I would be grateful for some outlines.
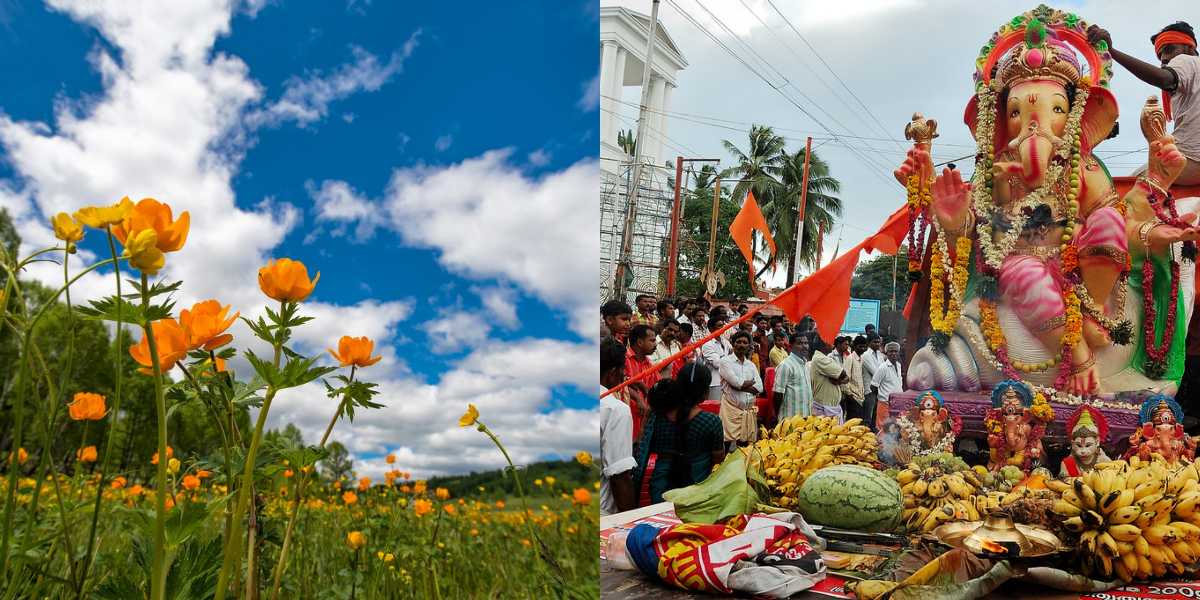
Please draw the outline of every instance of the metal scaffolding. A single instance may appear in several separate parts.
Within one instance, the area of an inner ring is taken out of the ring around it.
[[[665,286],[673,196],[665,173],[661,168],[646,166],[637,195],[637,211],[632,238],[632,248],[630,253],[632,282],[628,287],[625,300],[631,303],[638,293],[660,294]],[[602,169],[601,186],[600,252],[601,256],[600,281],[601,303],[611,299],[614,291],[616,265],[620,255],[630,182],[632,177],[632,163],[621,163],[616,173]]]

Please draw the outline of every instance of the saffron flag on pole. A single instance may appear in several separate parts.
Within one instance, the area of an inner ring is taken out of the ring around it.
[[[771,253],[765,262],[767,266],[773,262],[776,251],[776,247],[766,221],[751,191],[747,193],[746,199],[730,226],[730,235],[739,248],[749,267],[749,276],[752,288],[756,288],[754,261],[753,231],[758,229]]]

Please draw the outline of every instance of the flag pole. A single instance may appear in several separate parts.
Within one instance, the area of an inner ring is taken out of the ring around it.
[[[794,271],[792,274],[792,282],[800,280],[801,258],[801,252],[804,229],[804,221],[809,180],[809,173],[812,136],[806,138],[805,155],[803,166],[802,189],[798,212],[798,217],[794,266]]]

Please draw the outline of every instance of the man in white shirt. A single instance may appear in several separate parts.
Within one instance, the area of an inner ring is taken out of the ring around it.
[[[757,367],[750,358],[752,339],[747,331],[739,331],[732,336],[733,346],[733,353],[721,359],[718,370],[722,389],[722,399],[720,413],[726,441],[743,445],[757,440],[757,408],[755,400],[764,388]]]
[[[715,373],[719,371],[722,359],[731,354],[733,350],[728,341],[722,336],[718,336],[701,345],[701,356],[704,362],[711,372]],[[713,377],[710,386],[708,400],[721,400],[721,377]],[[726,321],[718,315],[709,321],[709,327],[714,331],[724,326]],[[698,339],[697,334],[693,334],[693,339]]]
[[[900,361],[900,345],[895,342],[889,342],[885,348],[886,359],[876,371],[870,384],[877,392],[877,404],[872,408],[874,419],[867,422],[874,426],[877,431],[881,430],[883,423],[887,420],[890,406],[890,395],[903,391],[903,382]]]
[[[791,351],[786,359],[776,367],[773,389],[773,399],[778,419],[782,420],[794,416],[808,416],[812,414],[812,389],[809,380],[807,361],[809,346],[807,334],[794,333],[791,338]]]
[[[1150,38],[1161,66],[1156,66],[1115,49],[1109,32],[1093,24],[1088,30],[1089,42],[1096,44],[1099,40],[1106,43],[1113,59],[1139,79],[1162,90],[1167,118],[1175,122],[1172,132],[1177,148],[1187,158],[1186,165],[1174,183],[1180,185],[1200,185],[1200,56],[1197,51],[1197,40],[1193,29],[1188,23],[1180,21],[1166,27]]]
[[[683,348],[677,340],[681,334],[680,324],[673,318],[664,318],[658,322],[661,327],[655,351],[649,357],[651,362],[655,364],[672,356]],[[659,376],[666,378],[671,376],[671,365],[669,364],[662,368]]]
[[[632,450],[632,437],[633,425],[630,407],[613,393],[600,399],[601,413],[600,428],[601,456],[600,512],[603,516],[636,508],[636,488],[632,476],[636,463]],[[601,340],[600,353],[600,373],[601,393],[623,382],[626,350],[623,344],[611,338]]]
[[[834,357],[841,365],[848,378],[847,382],[841,385],[845,419],[863,417],[864,392],[862,370],[862,363],[860,357],[850,349],[851,339],[848,335],[837,339]]]
[[[861,355],[863,368],[863,381],[869,384],[872,380],[875,372],[878,368],[886,359],[882,349],[882,339],[876,334],[868,335],[867,346],[867,350]]]

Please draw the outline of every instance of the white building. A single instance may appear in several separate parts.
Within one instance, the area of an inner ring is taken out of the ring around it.
[[[601,155],[606,169],[615,172],[618,162],[632,160],[617,144],[618,130],[635,128],[631,124],[636,122],[637,108],[620,104],[625,87],[640,87],[643,79],[650,20],[649,16],[621,7],[601,7],[600,12],[600,38],[601,54],[600,87],[601,98],[600,131]],[[653,164],[661,164],[672,157],[664,156],[663,145],[667,135],[667,120],[662,113],[669,110],[673,91],[677,86],[677,73],[687,67],[687,62],[660,21],[656,30],[656,42],[650,76],[647,120],[643,153],[644,161]],[[628,101],[637,104],[640,99],[640,94]],[[629,122],[623,122],[617,114],[625,115]]]
[[[621,7],[601,7],[600,44],[601,58],[600,83],[601,227],[601,300],[609,299],[613,290],[616,264],[620,256],[633,157],[618,146],[618,131],[635,129],[644,70],[650,20],[649,16]],[[686,61],[660,21],[656,29],[656,42],[652,57],[646,113],[638,139],[642,147],[642,163],[652,167],[645,169],[638,195],[630,258],[632,282],[628,287],[627,300],[631,301],[639,291],[658,295],[665,280],[670,219],[673,197],[669,185],[675,170],[661,167],[667,161],[674,163],[674,156],[664,151],[668,120],[664,113],[669,110],[679,71],[687,66]],[[639,89],[624,101],[624,90],[631,86]]]

